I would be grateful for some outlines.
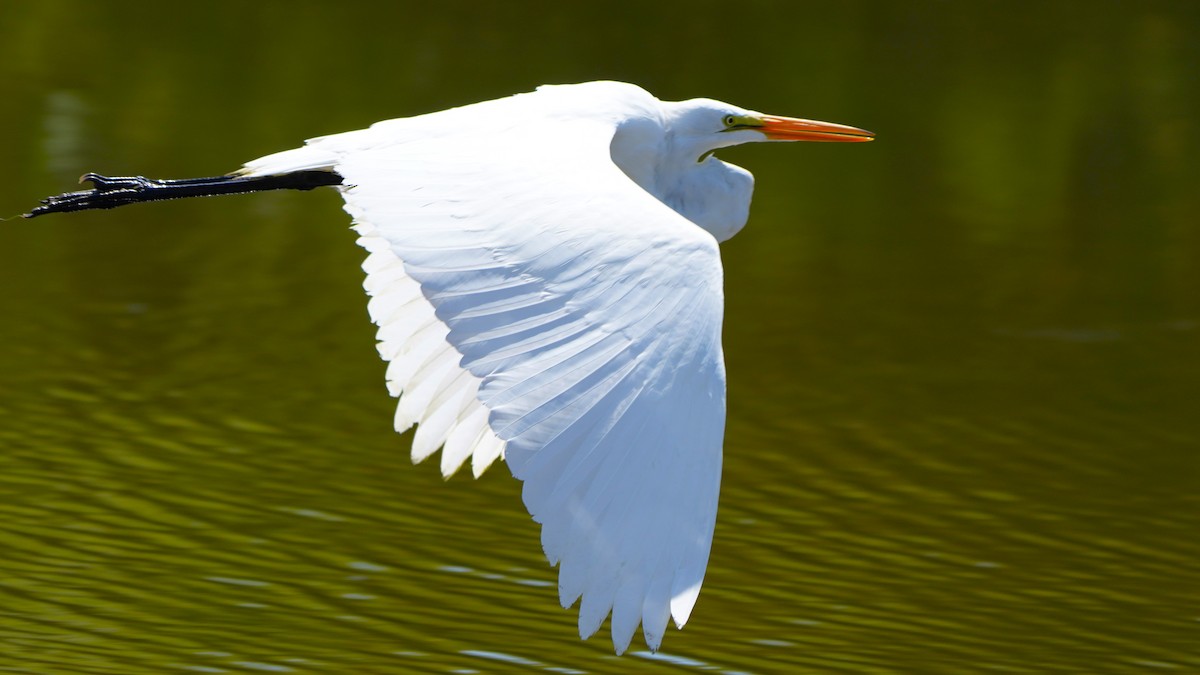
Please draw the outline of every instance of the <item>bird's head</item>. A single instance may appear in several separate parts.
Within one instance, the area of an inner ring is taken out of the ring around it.
[[[693,99],[674,104],[670,109],[668,127],[674,135],[677,144],[689,146],[698,150],[698,160],[702,161],[718,149],[750,142],[783,141],[850,142],[873,141],[874,133],[859,128],[826,122],[764,114],[710,99]]]

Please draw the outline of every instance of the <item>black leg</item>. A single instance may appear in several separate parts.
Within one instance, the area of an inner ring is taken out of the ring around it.
[[[140,177],[108,177],[93,173],[85,174],[80,180],[92,183],[93,189],[66,193],[44,199],[41,204],[22,217],[30,218],[48,214],[95,209],[109,209],[133,203],[282,189],[308,190],[321,186],[342,184],[342,177],[333,171],[301,171],[284,175],[250,177],[233,175],[191,179],[157,180]]]

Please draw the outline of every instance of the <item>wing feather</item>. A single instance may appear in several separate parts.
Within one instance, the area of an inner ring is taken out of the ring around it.
[[[523,486],[524,503],[541,527],[546,558],[560,568],[559,595],[564,607],[580,599],[579,629],[586,638],[611,614],[613,645],[622,653],[640,622],[648,645],[657,650],[671,615],[681,627],[693,608],[709,555],[719,488],[726,387],[721,349],[722,277],[716,241],[637,186],[610,161],[613,124],[527,116],[500,129],[453,126],[461,111],[384,123],[361,132],[318,139],[308,147],[248,164],[250,172],[319,164],[317,156],[345,177],[343,195],[369,257],[364,264],[371,319],[376,323],[390,391],[399,396],[396,430],[418,424],[412,455],[417,462],[442,447],[441,470],[449,476],[470,457],[475,476],[502,455]],[[520,108],[520,97],[495,104]]]

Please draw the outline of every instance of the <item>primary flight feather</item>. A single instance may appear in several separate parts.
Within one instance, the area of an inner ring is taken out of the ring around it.
[[[363,267],[389,392],[399,398],[394,424],[398,432],[416,425],[411,456],[419,462],[441,449],[441,472],[448,477],[469,459],[476,477],[499,457],[522,482],[525,506],[542,528],[542,545],[550,563],[559,565],[559,597],[564,608],[579,600],[579,635],[591,636],[611,613],[612,642],[618,654],[626,650],[640,622],[647,646],[658,649],[670,618],[681,628],[693,610],[707,565],[717,509],[725,415],[725,373],[720,341],[723,308],[722,271],[717,247],[746,223],[753,184],[752,175],[711,155],[722,147],[767,140],[867,141],[873,134],[853,127],[766,115],[709,99],[665,103],[633,85],[613,81],[559,86],[310,140],[305,146],[254,160],[227,177],[169,181],[87,175],[95,189],[49,198],[28,216],[190,196],[336,185],[368,255]]]

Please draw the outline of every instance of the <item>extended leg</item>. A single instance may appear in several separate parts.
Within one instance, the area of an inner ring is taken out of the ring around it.
[[[243,193],[282,189],[308,190],[321,186],[342,184],[342,177],[335,172],[312,170],[280,175],[251,177],[235,175],[175,180],[157,180],[140,177],[108,177],[93,173],[85,174],[80,180],[93,183],[93,189],[52,196],[42,200],[42,204],[22,217],[30,218],[53,213],[98,209],[108,209],[133,203],[193,197]]]

